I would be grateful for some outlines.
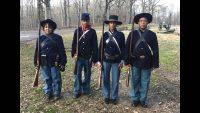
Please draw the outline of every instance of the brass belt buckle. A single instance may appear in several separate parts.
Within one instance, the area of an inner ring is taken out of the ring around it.
[[[142,55],[141,54],[140,59],[144,59],[145,57],[146,56]]]

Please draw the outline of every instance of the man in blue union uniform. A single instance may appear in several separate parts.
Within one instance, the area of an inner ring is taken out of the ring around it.
[[[119,97],[118,98],[119,87],[120,71],[123,65],[125,57],[125,37],[123,33],[117,30],[117,25],[121,25],[123,23],[120,21],[118,21],[118,16],[116,15],[110,15],[109,18],[110,19],[105,21],[105,23],[109,25],[109,29],[108,31],[104,33],[103,40],[103,42],[101,38],[98,55],[98,61],[97,65],[100,69],[103,68],[103,92],[104,102],[107,104],[111,103],[115,105],[119,102],[118,101]],[[112,68],[112,82],[111,86],[112,86],[110,89],[110,72]],[[101,59],[101,53],[103,53],[103,64],[100,63]],[[101,50],[102,45],[103,45],[103,49]]]
[[[88,13],[82,13],[81,20],[81,26],[77,29],[75,30],[72,43],[72,51],[71,53],[72,57],[78,57],[77,62],[77,73],[74,78],[75,78],[74,87],[74,98],[78,98],[82,95],[81,94],[85,95],[89,95],[91,92],[90,84],[91,78],[91,67],[92,62],[95,63],[97,62],[98,44],[97,40],[97,36],[96,32],[92,27],[91,29],[90,21],[90,17]],[[82,80],[82,70],[84,67],[84,80]],[[76,50],[77,44],[77,40],[78,42],[78,55]],[[77,30],[78,32],[78,41],[77,38]]]
[[[134,22],[139,25],[139,29],[137,30],[132,31],[129,35],[126,42],[126,50],[125,54],[126,56],[125,65],[129,66],[130,69],[130,66],[132,70],[131,87],[131,105],[136,107],[139,103],[140,104],[144,107],[148,107],[146,101],[149,87],[151,72],[154,69],[159,67],[159,54],[157,37],[155,33],[150,30],[147,29],[147,25],[152,21],[152,15],[148,13],[142,13],[137,15],[136,15],[134,19]]]

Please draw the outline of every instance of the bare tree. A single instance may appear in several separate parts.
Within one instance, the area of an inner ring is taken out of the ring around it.
[[[156,7],[157,17],[157,22],[155,23],[157,23],[160,22],[158,23],[163,22],[167,20],[167,6],[162,5],[158,5],[157,9]]]
[[[85,12],[84,7],[84,0],[81,0],[81,11],[82,13]]]
[[[37,19],[37,23],[39,23],[41,19],[41,13],[40,12],[41,12],[41,7],[43,6],[41,5],[41,0],[37,0],[37,14],[38,14],[38,19]],[[38,24],[39,25],[39,24]],[[39,27],[39,26],[38,27]]]
[[[64,26],[67,26],[67,15],[68,17],[67,12],[67,2],[68,1],[64,0]]]
[[[69,0],[67,0],[67,18],[68,16],[67,23],[67,27],[70,27],[71,18],[70,17],[70,7]]]
[[[172,12],[169,12],[168,22],[171,26],[172,21],[171,23],[172,19]]]
[[[45,19],[52,18],[51,13],[50,0],[41,0],[42,2],[43,4],[44,2],[45,8]]]
[[[23,0],[21,0],[20,3],[20,30],[25,28],[23,28],[24,26],[24,22],[23,24],[24,20],[23,17],[24,19],[24,10],[23,5],[24,7],[23,2]]]
[[[114,14],[118,15],[120,20],[124,23],[131,23],[132,20],[136,13],[146,12],[151,13],[154,19],[153,22],[156,23],[163,21],[168,21],[169,17],[169,12],[170,12],[171,24],[180,24],[180,11],[174,12],[175,11],[169,11],[170,9],[165,5],[160,4],[160,0],[106,0],[56,0],[52,3],[58,2],[55,4],[50,5],[50,0],[20,0],[20,30],[24,30],[25,29],[27,30],[36,28],[39,22],[39,16],[41,21],[42,20],[46,18],[50,18],[53,16],[54,20],[57,22],[58,26],[65,26],[69,27],[75,25],[77,21],[77,15],[78,10],[80,11],[79,16],[80,17],[82,11],[91,13],[91,22],[96,25],[99,25],[102,21],[103,20],[108,19],[108,18],[111,13]]]
[[[129,24],[131,24],[132,19],[135,15],[135,2],[138,0],[129,0],[130,4],[129,11],[130,12],[129,15]],[[132,10],[133,12],[133,17],[132,14]],[[134,12],[133,10],[134,7]],[[133,5],[134,5],[134,6],[133,7]]]
[[[57,1],[60,2],[60,6],[59,10],[56,11],[59,11],[59,16],[52,16],[54,17],[54,20],[58,18],[57,17],[59,18],[59,24],[58,22],[59,26],[64,27],[62,26],[66,26],[65,16],[66,16],[65,12],[65,8],[64,1],[62,0]],[[51,10],[52,10],[52,9],[51,8]]]
[[[91,1],[91,10],[92,14],[91,12],[92,16],[92,21],[91,21],[93,25],[95,25],[97,20],[98,10],[98,3],[95,2],[97,1],[93,1],[92,3]]]
[[[104,21],[107,17],[108,20],[108,15],[106,18],[106,16],[108,9],[109,5],[115,0],[106,0],[105,5],[105,7],[103,15],[103,19]]]
[[[36,13],[35,12],[36,8],[33,6],[34,0],[29,0],[31,1],[25,1],[27,2],[22,1],[21,6],[21,10],[20,14],[21,12],[21,17],[19,17],[23,20],[20,20],[21,24],[19,25],[22,25],[21,28],[26,29],[26,30],[34,28],[36,25],[35,26],[36,22],[33,20],[37,19],[34,17],[36,17]]]
[[[98,8],[99,12],[97,16],[98,22],[99,24],[100,20],[101,15],[104,15],[102,14],[103,10],[102,12],[103,7],[103,5],[102,7],[103,1],[101,0],[96,0],[96,1],[98,5],[99,10]],[[103,20],[103,17],[102,18]]]
[[[141,0],[142,13],[145,12],[146,12],[147,1],[145,0]]]
[[[76,17],[81,17],[81,13],[79,12],[81,12],[81,8],[80,7],[81,3],[80,0],[76,0],[78,1],[74,1],[74,7],[76,10],[76,14],[78,15],[74,17],[77,18],[79,21],[80,19]]]
[[[152,16],[154,16],[155,8],[159,5],[157,4],[161,1],[159,0],[148,0],[148,10],[151,15],[152,13]]]
[[[125,2],[125,0],[115,0],[115,2],[117,9],[117,13],[119,16],[121,9],[121,8]]]
[[[84,11],[88,12],[89,11],[88,8],[89,10],[90,0],[85,0],[85,8],[86,10]]]

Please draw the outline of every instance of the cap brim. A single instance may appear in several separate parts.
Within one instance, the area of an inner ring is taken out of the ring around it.
[[[53,29],[56,29],[57,28],[57,24],[55,22],[47,20],[44,20],[40,22],[40,24],[43,28],[45,24],[48,23],[52,25]]]
[[[137,15],[134,17],[134,21],[137,25],[138,23],[140,18],[144,17],[147,18],[149,24],[150,22],[151,24],[152,19],[152,15],[148,13],[142,13]]]
[[[114,20],[107,20],[105,21],[104,22],[104,23],[109,24],[109,22],[116,22],[117,25],[121,25],[122,23],[122,22]]]

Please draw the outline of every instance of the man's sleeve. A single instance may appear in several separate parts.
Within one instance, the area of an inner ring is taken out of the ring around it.
[[[156,34],[154,33],[153,35],[152,44],[151,48],[153,52],[152,66],[154,68],[158,68],[159,66],[159,53],[158,42]]]
[[[94,29],[94,34],[92,44],[93,51],[92,52],[92,59],[93,63],[96,63],[97,62],[98,50],[98,44],[96,32]]]
[[[126,65],[130,64],[129,57],[130,52],[129,54],[130,45],[131,33],[132,32],[130,32],[127,38],[125,46],[125,56],[124,54],[125,58],[125,63],[124,61],[125,65]]]
[[[125,37],[123,33],[122,34],[121,47],[121,52],[122,60],[125,60]]]
[[[72,47],[71,56],[73,57],[76,52],[77,38],[77,29],[76,31],[75,29],[73,38],[72,43]]]
[[[60,64],[65,66],[65,65],[67,62],[67,58],[65,49],[62,37],[60,36],[58,44],[58,53],[59,51],[60,59],[61,59]]]

